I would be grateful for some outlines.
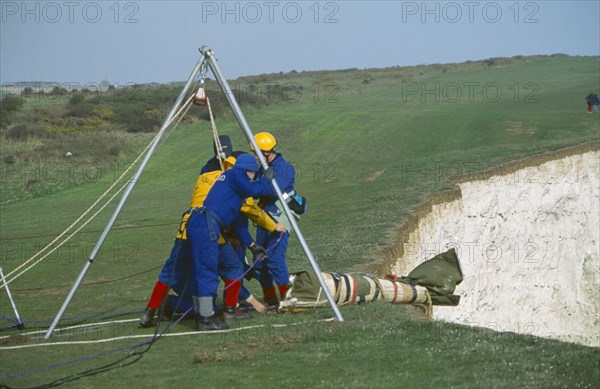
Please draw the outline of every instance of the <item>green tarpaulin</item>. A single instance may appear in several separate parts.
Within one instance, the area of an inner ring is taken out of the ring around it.
[[[463,275],[461,270],[459,261],[454,248],[437,255],[433,258],[419,265],[408,274],[409,275],[401,279],[412,284],[426,287],[430,294],[433,305],[450,305],[455,306],[459,304],[460,296],[453,294],[457,285],[461,283],[463,279]]]

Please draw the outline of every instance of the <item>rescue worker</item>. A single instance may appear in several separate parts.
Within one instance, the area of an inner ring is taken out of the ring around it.
[[[278,200],[276,192],[272,188],[269,196],[261,197],[258,205],[276,221],[281,222],[286,226],[287,231],[282,233],[270,231],[258,226],[255,241],[269,252],[268,260],[255,263],[255,276],[261,284],[265,304],[272,307],[278,305],[277,294],[273,282],[277,285],[280,298],[284,299],[288,287],[289,277],[286,255],[288,245],[290,225],[286,215]],[[275,151],[277,144],[276,138],[271,133],[262,132],[255,135],[255,139],[259,149],[265,158],[269,168],[273,170],[276,181],[282,192],[291,196],[295,194],[294,186],[296,173],[294,167],[283,158],[282,154]],[[257,152],[251,147],[252,151]]]
[[[154,317],[162,302],[167,309],[165,316],[170,317],[174,307],[183,308],[185,304],[181,305],[178,301],[163,300],[171,287],[180,297],[188,294],[191,302],[191,290],[195,290],[196,286],[189,278],[193,271],[192,264],[192,250],[186,235],[186,225],[190,215],[189,211],[184,214],[170,255],[161,271],[146,307],[140,318],[139,323],[140,327],[150,327],[154,325]],[[263,312],[266,308],[246,290],[236,284],[243,273],[243,264],[236,255],[237,263],[231,258],[230,250],[220,248],[228,244],[223,238],[219,236],[220,250],[223,264],[220,269],[220,274],[227,287],[224,294],[226,300],[225,311],[234,318],[239,319],[244,317],[235,311],[240,290],[243,290],[241,298],[250,304],[259,312]],[[206,196],[215,181],[221,174],[220,165],[217,160],[217,165],[213,165],[212,171],[207,171],[198,177],[191,200],[190,208],[201,207]],[[251,218],[254,222],[271,231],[285,229],[282,224],[276,224],[249,199],[241,210],[244,215]],[[236,161],[235,156],[228,156],[223,163],[225,169],[231,168]],[[215,156],[219,155],[215,150]],[[230,153],[226,153],[221,158]]]
[[[258,312],[263,313],[268,309],[243,286],[243,278],[248,266],[245,260],[245,248],[231,229],[224,229],[219,240],[218,274],[224,283],[223,301],[224,305],[222,313],[224,319],[227,323],[252,317],[252,314],[246,311],[237,309],[238,302],[243,300]],[[194,289],[191,282],[189,286],[176,296],[172,295],[168,296],[168,301],[165,316],[171,317],[172,313],[183,313],[193,306],[193,298],[192,294]],[[258,224],[268,226],[271,222],[273,225],[272,230],[286,231],[282,223],[276,223],[266,215],[267,221],[261,219]],[[245,212],[246,204],[241,208],[242,216],[242,221],[246,226],[248,222]],[[254,206],[260,213],[265,214],[261,209]]]
[[[593,109],[595,93],[593,92],[590,93],[590,94],[586,96],[587,109],[587,113],[591,114]]]
[[[233,228],[243,245],[251,250],[256,262],[266,259],[266,250],[252,239],[246,225],[240,221],[241,207],[247,198],[265,195],[272,193],[270,182],[264,178],[253,181],[260,168],[255,159],[247,154],[242,154],[237,159],[232,169],[224,171],[217,179],[209,191],[201,208],[193,208],[186,229],[193,253],[193,279],[196,288],[193,295],[194,308],[196,315],[196,328],[201,331],[217,330],[229,328],[228,324],[216,319],[213,307],[213,301],[217,294],[219,276],[218,272],[219,252],[218,237],[225,228]],[[273,172],[266,172],[266,177],[270,177]]]

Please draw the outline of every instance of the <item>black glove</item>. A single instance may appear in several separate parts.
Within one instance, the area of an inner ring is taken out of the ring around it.
[[[275,177],[275,173],[273,168],[269,167],[263,172],[263,177],[269,180],[270,181]]]
[[[267,259],[267,253],[264,247],[261,246],[253,242],[249,247],[249,248],[253,255],[254,259],[254,261],[263,261],[263,260]]]

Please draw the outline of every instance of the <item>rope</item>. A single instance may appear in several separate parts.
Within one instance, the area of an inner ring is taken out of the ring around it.
[[[161,226],[179,225],[181,222],[166,222],[164,223],[159,223],[151,224],[116,227],[112,228],[112,231],[130,229],[146,228],[163,227]],[[20,236],[5,238],[0,238],[0,242],[3,241],[21,240],[26,239],[31,239],[55,236],[53,232],[52,234],[33,235],[25,236]],[[81,232],[83,233],[98,233],[103,231],[101,230],[90,230],[86,231]]]
[[[156,136],[138,156],[132,163],[114,183],[79,217],[58,236],[30,258],[26,261],[10,272],[6,276],[7,278],[28,264],[58,240],[70,230],[98,204],[121,180],[137,162],[149,148],[156,138]],[[84,224],[84,226],[92,220],[95,215]],[[69,236],[66,240],[61,243],[61,245],[65,243],[70,237]],[[11,280],[7,280],[7,284],[13,281]],[[121,191],[124,188],[121,188],[117,193]],[[58,245],[54,250],[59,247]]]
[[[76,329],[97,326],[101,326],[113,324],[132,322],[139,320],[137,319],[125,319],[123,320],[114,320],[106,322],[101,322],[82,324],[57,328],[56,332],[59,333],[59,332],[70,331]],[[19,335],[30,337],[28,336],[39,334],[44,334],[47,330],[38,330],[34,331],[30,331],[25,333]],[[0,340],[6,339],[11,337],[13,335],[3,335],[5,336],[0,336]],[[67,335],[72,335],[71,333]]]
[[[323,291],[323,288],[321,287],[320,286],[319,291],[315,304],[313,308],[317,308],[317,304],[321,303],[320,302],[320,298]]]
[[[424,303],[420,304],[415,304],[415,306],[420,307],[422,308],[428,320],[432,320],[433,318],[433,306],[432,299],[428,291],[424,294],[426,294],[426,300]]]
[[[127,310],[129,311],[117,312],[108,312],[100,313],[92,315],[84,315],[74,316],[62,319],[62,321],[69,321],[86,319],[103,318],[107,318],[125,315],[133,313],[141,313],[143,310]],[[52,320],[29,320],[28,323],[50,323]],[[2,320],[10,321],[14,321],[16,319],[2,315]]]
[[[132,339],[148,337],[147,333],[139,335],[132,335],[101,339],[82,341],[56,342],[41,343],[24,345],[0,347],[0,350],[4,350],[28,348],[37,347],[59,345],[71,345],[86,344],[103,343],[127,339]],[[225,333],[242,331],[257,328],[267,327],[269,324],[259,324],[250,326],[239,327],[221,330],[203,331],[190,331],[166,334],[164,330],[159,336],[172,337],[176,336],[221,334]],[[299,325],[312,322],[305,321],[301,322],[286,324],[270,324],[270,326],[274,328],[278,328]],[[335,318],[329,318],[320,320],[318,321],[325,322],[333,321]],[[171,328],[183,318],[183,316],[170,325]],[[2,380],[15,378],[17,377],[0,377],[0,381]],[[190,308],[185,314],[189,313],[192,308]],[[137,347],[137,345],[135,345],[130,348]],[[62,364],[57,364],[58,366],[62,366]]]
[[[164,265],[159,265],[135,274],[130,275],[108,280],[103,281],[99,281],[83,282],[82,285],[96,285],[110,283],[119,281],[135,277],[144,274],[162,267]],[[49,289],[64,288],[68,288],[72,285],[70,284],[66,285],[54,286],[39,287],[33,288],[25,288],[13,289],[13,292],[18,292],[33,291]]]
[[[77,229],[72,233],[63,241],[39,259],[18,274],[17,274],[6,282],[9,283],[20,277],[22,275],[35,266],[67,242],[90,222],[111,203],[114,198],[125,188],[127,184],[124,184],[101,208],[97,211],[85,222]],[[19,269],[25,265],[23,264],[16,269]],[[31,259],[25,262],[27,263],[31,261]],[[42,251],[37,253],[41,253]],[[13,271],[11,274],[15,272]]]
[[[172,124],[174,119],[177,118],[175,125],[174,124],[173,129],[177,127],[192,105],[193,99],[193,93],[188,99],[176,113],[168,123],[167,126],[168,127]]]
[[[38,368],[4,377],[0,377],[0,381],[12,379],[48,370],[52,368],[69,365],[74,363],[99,357],[119,351],[133,349],[144,345],[148,345],[147,349],[141,353],[137,353],[138,360],[144,352],[148,351],[155,340],[162,336],[177,336],[195,334],[199,332],[191,332],[171,334],[164,335],[168,330],[177,324],[190,312],[192,308],[190,308],[176,321],[168,326],[163,332],[158,333],[158,327],[153,336],[141,335],[125,336],[89,341],[57,342],[27,345],[0,347],[0,350],[7,349],[16,349],[45,346],[54,345],[81,344],[100,343],[125,339],[130,339],[144,337],[149,338],[144,341],[130,346],[126,346],[69,361],[49,365],[45,367]],[[251,326],[242,328],[226,330],[212,331],[214,333],[219,333],[237,331],[244,329],[255,328],[265,326],[261,325],[259,326]],[[101,368],[91,370],[85,373],[95,374],[115,364],[113,363]],[[238,280],[243,279],[250,270],[256,265],[255,261],[242,275]],[[279,243],[283,236],[282,232],[273,246],[266,251],[274,249]],[[71,379],[68,377],[54,382],[67,382]],[[105,206],[123,189],[122,187],[109,201]],[[81,325],[81,327],[93,326],[94,324]],[[124,357],[127,360],[132,355]],[[17,277],[24,273],[23,271]],[[222,289],[226,290],[227,286]],[[72,235],[79,231],[75,231]],[[39,259],[36,264],[40,261]]]
[[[127,364],[133,363],[141,358],[144,353],[149,350],[154,341],[174,326],[180,322],[191,309],[189,309],[176,321],[170,325],[163,331],[158,334],[158,326],[155,334],[142,342],[137,344],[103,352],[74,360],[35,369],[5,377],[0,377],[0,381],[11,379],[43,371],[48,370],[54,367],[65,366],[74,363],[98,357],[119,351],[135,348],[147,344],[147,348],[141,352],[133,353],[132,355],[138,355],[136,359]],[[142,155],[153,145],[158,141],[158,134],[147,147],[110,188],[83,214],[62,233],[31,258],[7,275],[10,276],[28,264],[45,250],[57,241],[64,235],[89,213],[94,206],[100,202],[137,162]],[[124,189],[125,184],[111,197],[105,205],[90,218],[87,222],[51,251],[16,276],[10,279],[11,282],[44,259],[78,232],[86,225],[100,212]],[[45,386],[53,386],[80,378],[82,376],[90,375],[105,371],[116,364],[128,359],[130,355],[120,360],[101,367],[55,381]],[[219,149],[219,162],[223,170],[223,168],[220,143],[210,104],[207,100],[215,144]],[[184,108],[186,113],[193,98],[193,94],[184,105],[166,125],[167,129]],[[116,337],[116,338],[93,341],[95,343],[121,339],[127,337]],[[240,279],[244,277],[254,266],[254,262],[243,275]],[[31,347],[35,345],[25,345],[23,346],[15,346],[16,348]],[[179,117],[176,124],[177,125],[183,117]],[[53,344],[65,344],[65,342],[58,342]],[[136,338],[141,336],[130,336],[130,338]]]
[[[218,160],[222,171],[224,170],[223,162],[223,158],[221,154],[222,148],[219,137],[218,132],[214,118],[211,106],[210,101],[207,94],[206,98],[208,110],[211,124],[215,146],[216,147]]]
[[[213,333],[218,334],[244,330],[255,328],[265,327],[267,325],[257,325],[224,330],[217,330],[209,332],[184,332],[169,334],[165,333],[179,323],[192,309],[191,307],[175,321],[165,328],[162,332],[158,333],[158,325],[156,331],[152,336],[142,335],[133,335],[116,337],[104,339],[81,341],[57,342],[0,347],[0,350],[18,349],[56,345],[96,344],[127,339],[141,338],[146,337],[147,339],[139,343],[110,350],[64,362],[52,364],[47,366],[29,370],[24,372],[13,374],[9,376],[0,377],[0,381],[4,381],[37,373],[52,369],[52,368],[64,366],[114,353],[120,351],[131,350],[144,345],[149,345],[145,351],[131,354],[118,361],[121,361],[137,354],[138,358],[130,363],[133,363],[141,358],[142,354],[149,350],[154,341],[163,336],[181,336]],[[60,330],[62,331],[70,329],[109,324],[120,322],[134,321],[137,319],[127,319],[129,320],[114,321],[103,323],[94,323],[68,327]],[[92,374],[103,371],[115,363],[103,367],[86,372]],[[238,280],[243,279],[248,272],[254,267],[257,262],[253,262],[246,271]],[[267,251],[274,249],[279,243],[283,236],[282,232],[277,241]],[[67,382],[80,376],[76,374],[70,378],[65,378],[63,382]],[[273,327],[285,327],[289,325],[271,325]],[[333,318],[321,320],[330,322]],[[297,325],[303,323],[292,323],[291,325]],[[222,290],[228,289],[225,286]],[[53,382],[50,386],[55,386]]]
[[[99,357],[119,351],[131,349],[154,342],[154,340],[162,335],[181,321],[185,315],[185,314],[173,323],[165,328],[162,332],[157,335],[156,333],[150,336],[142,335],[141,337],[147,337],[145,341],[136,344],[102,352],[73,360],[49,365],[45,367],[38,368],[4,377],[0,377],[0,381],[16,378],[31,374],[48,370],[52,368],[63,366],[90,359]],[[69,342],[57,342],[55,343],[50,343],[38,344],[43,345],[63,344]],[[31,347],[35,345],[24,345],[22,346],[13,346],[11,347],[23,348],[27,346]],[[124,337],[118,337],[113,340],[120,340],[117,338],[126,338]],[[134,337],[139,337],[141,336],[131,336]],[[96,342],[94,341],[86,341],[89,342]]]
[[[158,133],[152,140],[121,175],[91,206],[58,236],[30,258],[6,275],[6,285],[32,268],[71,239],[76,234],[96,217],[105,207],[109,205],[116,196],[126,187],[127,183],[124,184],[110,199],[80,227],[50,251],[32,265],[26,268],[26,269],[9,280],[9,277],[28,264],[57,241],[70,230],[98,204],[123,178],[127,174],[158,138]],[[193,94],[176,113],[166,125],[167,129],[184,109],[187,111],[191,105]],[[183,115],[180,116],[175,126],[179,123]],[[4,288],[4,285],[0,285],[0,288]]]

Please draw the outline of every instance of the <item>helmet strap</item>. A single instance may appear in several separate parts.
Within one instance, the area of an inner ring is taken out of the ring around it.
[[[267,162],[268,163],[270,163],[272,160],[271,156],[275,153],[274,152],[273,150],[266,151],[262,151],[261,149],[261,151]]]

